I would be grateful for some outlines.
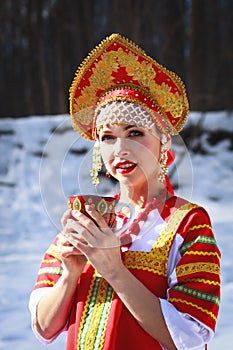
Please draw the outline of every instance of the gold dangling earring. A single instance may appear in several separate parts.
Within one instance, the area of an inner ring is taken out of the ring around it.
[[[165,179],[165,177],[168,171],[167,161],[168,157],[167,153],[168,149],[168,145],[167,138],[164,134],[162,134],[161,141],[161,149],[160,162],[160,166],[161,170],[159,174],[158,178],[161,183],[163,183]]]
[[[99,142],[97,140],[93,148],[92,159],[92,168],[90,172],[90,174],[92,178],[92,182],[96,187],[99,183],[99,181],[98,174],[102,167],[102,162],[101,158]]]

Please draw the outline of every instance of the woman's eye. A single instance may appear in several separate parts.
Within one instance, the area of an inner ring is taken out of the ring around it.
[[[114,136],[106,134],[107,135],[102,135],[100,139],[101,141],[101,142],[113,140],[114,138]]]
[[[143,134],[143,132],[139,130],[132,130],[129,132],[129,136],[133,137],[138,136],[142,136]]]

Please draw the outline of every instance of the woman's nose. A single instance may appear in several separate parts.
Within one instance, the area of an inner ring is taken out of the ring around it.
[[[129,154],[129,146],[127,140],[124,138],[122,138],[118,137],[116,143],[115,142],[114,152],[115,156],[125,156]]]

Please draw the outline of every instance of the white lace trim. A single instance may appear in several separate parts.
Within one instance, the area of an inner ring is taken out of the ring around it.
[[[120,123],[130,125],[136,125],[145,128],[149,130],[155,125],[151,116],[143,107],[133,103],[124,101],[115,101],[107,104],[103,106],[99,109],[96,121],[96,128],[98,133],[100,128],[104,125],[109,124],[118,124]]]

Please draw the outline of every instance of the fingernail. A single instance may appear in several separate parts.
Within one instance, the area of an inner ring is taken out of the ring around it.
[[[78,210],[72,210],[72,215],[76,215],[80,212]]]
[[[93,210],[93,207],[90,205],[85,205],[85,209],[90,212],[91,211]]]

